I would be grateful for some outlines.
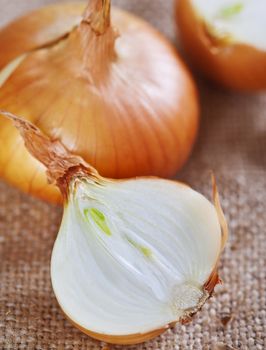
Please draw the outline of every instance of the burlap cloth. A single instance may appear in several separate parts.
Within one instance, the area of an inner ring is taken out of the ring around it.
[[[202,121],[199,139],[192,157],[186,167],[178,176],[206,195],[210,195],[209,169],[213,169],[217,176],[224,209],[229,222],[231,237],[222,258],[220,272],[225,284],[216,288],[215,296],[209,300],[190,325],[183,326],[179,325],[154,340],[138,346],[126,347],[128,349],[149,350],[162,349],[166,350],[191,349],[230,349],[230,345],[237,349],[266,349],[265,329],[266,319],[266,241],[265,237],[266,217],[266,96],[225,92],[197,78],[201,95],[202,109]],[[49,273],[49,265],[52,246],[57,233],[62,211],[58,208],[29,197],[0,181],[0,349],[74,349],[103,349],[105,345],[92,340],[77,330],[65,319],[58,306],[51,288]],[[121,0],[113,2],[138,14],[147,19],[168,36],[172,41],[176,40],[172,14],[172,0]],[[0,0],[0,25],[31,8],[44,4],[53,2],[53,0]]]

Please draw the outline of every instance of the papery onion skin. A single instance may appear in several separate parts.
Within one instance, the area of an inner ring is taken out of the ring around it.
[[[121,345],[134,345],[142,343],[152,339],[160,335],[166,331],[169,327],[170,325],[160,329],[152,331],[148,333],[140,334],[136,334],[124,336],[119,336],[107,335],[93,332],[89,330],[82,327],[74,322],[68,317],[66,313],[64,313],[64,314],[71,323],[77,328],[84,333],[91,337],[100,341],[103,341],[110,344]],[[174,326],[174,324],[171,325]]]
[[[243,91],[258,91],[266,89],[266,52],[246,44],[238,43],[228,43],[221,41],[208,31],[203,19],[198,16],[192,4],[191,0],[176,0],[176,16],[181,40],[189,58],[195,67],[211,80],[227,88]]]
[[[82,18],[82,13],[85,8],[85,3],[81,2],[64,4],[62,12],[62,4],[57,4],[49,5],[41,9],[38,9],[15,20],[0,30],[0,45],[1,49],[0,62],[0,70],[2,70],[9,62],[22,54],[50,44],[69,33],[70,29],[79,24]]]
[[[0,64],[1,69],[12,59],[28,51],[32,51],[22,62],[0,89],[0,107],[30,120],[51,137],[61,140],[70,151],[81,156],[88,162],[97,168],[102,175],[114,178],[124,178],[143,175],[152,175],[167,177],[174,175],[182,166],[188,158],[196,137],[199,119],[199,109],[196,89],[191,76],[171,45],[155,30],[148,24],[134,16],[116,9],[112,10],[112,21],[122,37],[116,40],[115,57],[105,73],[101,56],[95,58],[92,70],[97,70],[101,63],[101,73],[107,76],[95,79],[101,83],[96,87],[88,79],[88,71],[84,72],[78,53],[81,46],[75,43],[76,30],[66,40],[42,50],[34,51],[63,37],[76,26],[85,5],[78,3],[51,6],[36,11],[11,24],[0,32],[0,51],[6,53],[1,57]],[[52,202],[61,202],[61,195],[55,186],[47,185],[44,167],[28,154],[18,133],[5,121],[0,120],[0,148],[6,150],[0,154],[0,175],[9,182],[26,192]],[[66,42],[69,48],[65,51],[61,51]],[[57,50],[65,53],[58,56]],[[70,26],[67,30],[65,22]],[[21,43],[18,47],[17,40]]]
[[[58,141],[54,141],[45,135],[36,127],[32,124],[14,115],[0,110],[0,114],[4,115],[12,121],[23,137],[26,146],[29,152],[47,167],[47,174],[50,181],[56,182],[65,198],[65,204],[69,197],[68,190],[73,179],[81,177],[88,178],[100,184],[102,181],[107,182],[113,182],[102,178],[95,169],[88,164],[80,157],[74,155],[70,152]],[[192,316],[201,308],[203,304],[211,295],[216,284],[220,282],[217,272],[217,266],[219,259],[221,253],[227,240],[228,230],[226,222],[220,205],[218,193],[214,177],[213,178],[213,191],[214,203],[221,228],[221,249],[214,268],[207,281],[202,287],[204,294],[204,298],[199,303],[197,307],[192,309],[187,310],[183,318],[179,320],[182,324],[190,321]],[[174,326],[175,322],[165,325],[165,327],[141,334],[134,334],[118,336],[96,333],[82,327],[71,319],[70,320],[73,324],[82,331],[93,338],[114,344],[137,344],[155,337],[167,330],[170,327]],[[185,186],[187,185],[176,183],[177,186]]]

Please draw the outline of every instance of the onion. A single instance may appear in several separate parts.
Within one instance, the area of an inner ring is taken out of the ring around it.
[[[29,120],[54,139],[60,140],[70,151],[81,156],[100,171],[104,176],[120,178],[142,175],[172,176],[184,164],[190,153],[196,136],[198,125],[198,104],[196,90],[190,74],[170,43],[146,22],[126,12],[116,9],[112,13],[113,30],[110,21],[110,0],[90,0],[82,19],[80,15],[86,7],[82,3],[54,5],[38,10],[10,24],[0,32],[0,106]],[[55,186],[47,185],[44,166],[28,154],[18,133],[5,121],[1,121],[0,130],[0,148],[4,150],[0,156],[0,174],[11,183],[25,191],[47,200],[57,202],[61,197]]]
[[[9,113],[2,113],[12,120],[24,138],[26,146],[31,153],[46,166],[49,180],[56,182],[64,196],[64,213],[62,223],[53,250],[51,262],[51,276],[53,288],[57,299],[63,311],[70,321],[85,333],[97,339],[116,344],[135,344],[157,336],[177,322],[185,323],[199,310],[212,293],[215,286],[218,282],[217,266],[221,252],[227,239],[227,225],[219,201],[218,191],[214,180],[214,205],[201,195],[186,185],[173,181],[150,177],[124,180],[111,180],[103,177],[80,157],[74,155],[65,148],[60,141],[53,141],[32,124]]]
[[[187,53],[194,65],[210,79],[226,87],[234,89],[251,91],[254,90],[266,90],[266,20],[266,5],[265,1],[257,0],[243,0],[239,1],[233,0],[220,0],[216,1],[208,0],[177,0],[177,20],[180,31],[180,35]]]

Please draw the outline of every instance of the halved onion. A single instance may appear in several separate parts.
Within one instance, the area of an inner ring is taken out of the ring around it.
[[[112,180],[101,177],[96,170],[79,157],[72,154],[58,141],[53,141],[32,124],[6,112],[4,114],[13,121],[23,137],[27,150],[47,167],[49,179],[56,182],[64,197],[64,213],[61,226],[53,250],[51,262],[51,275],[53,288],[57,299],[64,313],[82,331],[97,339],[116,344],[130,344],[142,342],[161,333],[177,322],[187,322],[202,306],[212,293],[215,286],[219,281],[217,270],[218,261],[227,239],[227,225],[220,206],[218,194],[214,180],[214,206],[203,196],[186,185],[173,181],[150,177],[125,180]]]
[[[141,342],[165,331],[171,324],[184,321],[199,310],[211,294],[205,287],[210,278],[216,275],[215,267],[220,254],[222,243],[221,228],[215,207],[204,197],[187,186],[176,182],[153,178],[145,178],[117,181],[111,181],[104,179],[87,179],[83,177],[74,179],[71,184],[60,230],[53,251],[51,263],[51,275],[54,293],[63,311],[72,322],[86,333],[98,339],[113,343],[127,344]]]
[[[177,0],[177,20],[181,38],[188,55],[194,65],[210,79],[226,87],[242,90],[266,90],[266,84],[266,5],[265,1],[257,0],[215,0]]]

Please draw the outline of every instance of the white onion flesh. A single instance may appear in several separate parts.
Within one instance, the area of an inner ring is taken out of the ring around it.
[[[203,18],[217,36],[225,37],[229,38],[230,42],[235,43],[247,44],[260,50],[266,51],[266,2],[262,0],[191,0],[194,8],[200,17]]]
[[[219,256],[221,245],[221,229],[215,208],[205,197],[186,186],[179,183],[158,179],[141,179],[110,182],[105,179],[97,184],[88,179],[76,179],[72,184],[69,200],[65,207],[62,223],[53,251],[51,265],[51,272],[53,288],[60,305],[67,316],[78,325],[93,332],[111,335],[128,335],[138,333],[144,333],[163,327],[185,315],[187,310],[196,310],[205,300],[207,296],[203,286],[211,274]],[[99,215],[103,215],[98,222]]]

